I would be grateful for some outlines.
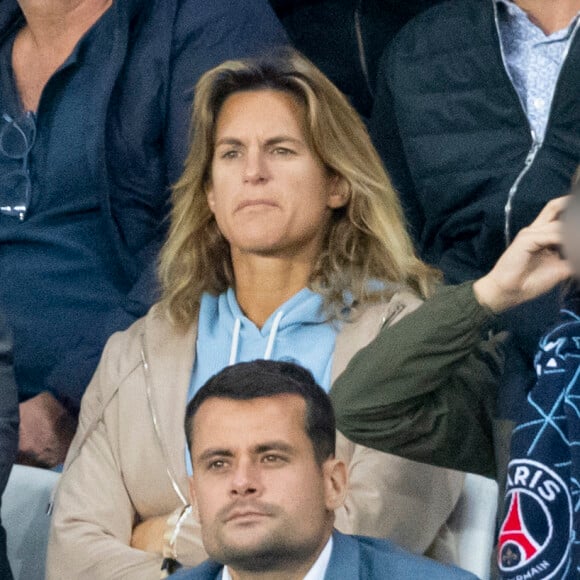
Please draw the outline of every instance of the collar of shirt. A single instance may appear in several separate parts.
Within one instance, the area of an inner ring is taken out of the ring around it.
[[[303,580],[324,580],[325,575],[327,570],[332,552],[333,540],[331,536],[316,561],[305,576]],[[227,566],[223,568],[221,580],[233,580]]]
[[[541,29],[530,19],[527,13],[512,0],[493,0],[496,4],[505,6],[507,14],[507,18],[513,22],[513,25],[517,25],[531,29],[535,29],[541,34],[541,38],[536,39],[539,42],[549,42],[565,40],[571,35],[574,29],[576,22],[580,15],[580,11],[571,20],[568,26],[549,35],[545,35]]]

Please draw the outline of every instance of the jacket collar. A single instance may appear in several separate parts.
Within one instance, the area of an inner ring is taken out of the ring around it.
[[[359,578],[360,556],[360,550],[358,542],[350,536],[346,535],[334,530],[333,535],[333,548],[330,560],[325,577],[327,580],[331,580],[339,578]]]
[[[343,325],[336,338],[331,375],[331,385],[345,369],[349,362],[356,353],[370,343],[379,333],[382,327],[390,325],[398,320],[398,315],[408,307],[415,308],[421,303],[420,299],[409,291],[402,290],[395,293],[387,303],[382,302],[360,308],[354,311],[353,321]]]

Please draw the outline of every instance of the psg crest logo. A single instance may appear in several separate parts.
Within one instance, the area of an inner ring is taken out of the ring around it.
[[[507,512],[500,529],[498,552],[498,564],[503,579],[512,580],[562,578],[566,570],[571,543],[572,525],[572,505],[569,489],[557,473],[537,461],[518,459],[509,463],[506,493]]]

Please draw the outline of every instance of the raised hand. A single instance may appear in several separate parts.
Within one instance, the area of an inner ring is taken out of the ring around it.
[[[563,196],[550,201],[531,224],[520,231],[512,243],[505,251],[489,274],[476,281],[474,285],[474,292],[479,302],[488,307],[494,312],[498,313],[537,297],[546,292],[573,274],[572,265],[562,256],[563,226],[560,218],[571,196]]]

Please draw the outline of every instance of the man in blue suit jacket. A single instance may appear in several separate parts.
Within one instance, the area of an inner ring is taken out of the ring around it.
[[[348,536],[333,530],[334,510],[343,504],[347,486],[346,464],[335,458],[335,422],[330,400],[306,369],[287,362],[257,360],[228,367],[210,379],[187,406],[185,427],[193,468],[190,486],[191,503],[199,510],[204,545],[211,559],[196,568],[177,572],[171,578],[219,580],[334,580],[424,578],[431,580],[474,579],[471,574],[406,552],[387,541],[359,536]]]

